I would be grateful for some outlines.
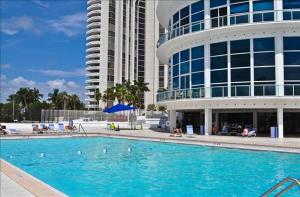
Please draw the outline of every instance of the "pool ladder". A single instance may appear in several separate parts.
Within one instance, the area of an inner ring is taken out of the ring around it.
[[[291,182],[291,184],[286,187],[280,191],[280,192],[275,195],[277,197],[281,196],[288,191],[294,187],[297,186],[300,188],[300,179],[297,180],[297,179],[289,177],[288,177],[284,179],[278,183],[268,190],[263,194],[262,193],[262,197],[266,197],[274,191],[283,185],[288,182]]]
[[[82,131],[85,136],[87,136],[87,134],[85,130],[82,125],[83,124],[79,124],[79,133],[80,133],[82,129]]]

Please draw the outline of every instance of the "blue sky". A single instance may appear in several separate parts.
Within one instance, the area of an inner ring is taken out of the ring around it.
[[[44,94],[44,98],[47,98],[49,92],[52,92],[54,88],[58,88],[62,91],[66,91],[70,93],[76,93],[84,100],[85,51],[86,11],[86,0],[1,0],[1,98],[1,102],[5,101],[8,95],[14,92],[20,87],[36,87]]]

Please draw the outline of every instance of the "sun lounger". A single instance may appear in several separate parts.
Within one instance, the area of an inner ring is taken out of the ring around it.
[[[46,125],[45,123],[40,123],[40,130],[44,133],[46,133],[49,129]]]
[[[76,126],[74,125],[72,119],[70,122],[69,120],[69,124],[70,125],[66,126],[66,130],[72,131],[72,132],[77,130]]]
[[[186,125],[187,136],[190,137],[194,137],[193,129],[193,125]]]
[[[56,132],[57,130],[55,127],[54,123],[49,123],[48,131],[49,130],[51,132]]]
[[[60,132],[64,132],[64,124],[62,123],[58,123],[58,131]]]
[[[32,124],[33,133],[35,134],[39,134],[44,132],[40,129],[38,124]]]

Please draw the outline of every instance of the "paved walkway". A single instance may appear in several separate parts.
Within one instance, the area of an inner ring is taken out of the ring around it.
[[[151,130],[147,129],[141,130],[130,130],[112,131],[97,127],[93,128],[90,127],[85,129],[90,137],[95,136],[104,136],[124,138],[141,139],[145,140],[169,142],[191,144],[218,146],[232,148],[238,148],[258,150],[264,150],[286,152],[300,153],[300,138],[290,138],[278,139],[266,137],[245,138],[237,136],[211,136],[195,135],[191,137],[184,135],[181,137],[174,137],[170,136],[170,133]],[[28,138],[61,137],[72,137],[69,135],[63,134],[54,134],[50,135],[24,135],[20,138]],[[8,136],[4,138],[18,138],[21,136]],[[83,136],[82,134],[74,134],[73,137],[78,137]]]
[[[0,189],[1,194],[0,196],[3,197],[35,197],[31,193],[21,186],[19,185],[2,172],[0,172],[1,176],[1,191]]]

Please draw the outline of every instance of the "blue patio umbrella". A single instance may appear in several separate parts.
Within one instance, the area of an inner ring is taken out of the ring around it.
[[[117,112],[121,111],[132,110],[136,109],[136,107],[132,107],[127,105],[122,104],[118,104],[116,105],[111,107],[104,110],[104,112],[111,113]]]

